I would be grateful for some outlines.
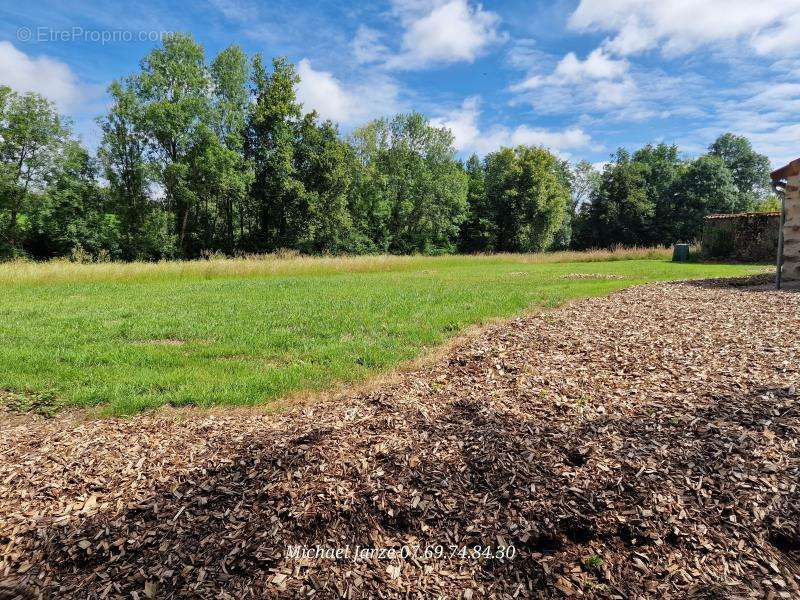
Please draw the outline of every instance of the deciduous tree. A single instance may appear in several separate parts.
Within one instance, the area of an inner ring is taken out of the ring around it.
[[[648,193],[642,167],[631,156],[625,149],[619,149],[604,169],[599,186],[593,196],[587,212],[586,222],[588,247],[609,247],[614,245],[633,246],[651,245],[653,239],[652,226],[655,213],[655,204]]]
[[[14,255],[22,253],[23,217],[31,194],[43,191],[48,180],[57,171],[62,151],[69,135],[69,130],[51,102],[36,93],[17,94],[6,86],[0,86],[0,255]]]
[[[672,236],[675,241],[691,242],[697,239],[702,229],[704,217],[712,213],[722,213],[735,212],[740,208],[742,199],[735,185],[732,174],[720,157],[713,155],[705,155],[689,163],[674,183],[672,192],[675,202],[670,221]]]
[[[492,218],[491,208],[487,200],[486,191],[486,173],[484,163],[474,153],[465,164],[465,171],[468,177],[468,191],[467,196],[468,212],[467,217],[461,227],[459,249],[463,252],[469,253],[493,251],[496,238],[495,224]]]
[[[732,174],[732,181],[740,197],[736,204],[736,210],[748,210],[753,208],[770,193],[770,165],[768,157],[758,153],[754,150],[750,141],[745,137],[729,133],[725,133],[718,137],[709,147],[709,154],[719,157]]]
[[[558,159],[548,150],[538,147],[520,146],[514,149],[504,148],[486,156],[486,188],[487,200],[491,208],[496,234],[494,248],[499,251],[524,252],[543,251],[550,247],[563,220],[565,210],[570,198],[570,190]]]
[[[301,117],[301,105],[297,102],[295,87],[299,82],[294,66],[282,57],[272,60],[272,72],[267,72],[260,56],[256,56],[253,65],[253,89],[255,104],[248,126],[246,141],[247,155],[254,165],[254,181],[250,192],[257,212],[257,229],[254,233],[253,243],[257,249],[272,250],[295,247],[297,243],[307,237],[309,216],[303,186],[295,173],[295,145]]]
[[[362,232],[375,248],[396,253],[432,253],[451,252],[456,248],[460,226],[467,214],[467,175],[456,160],[452,134],[448,129],[434,127],[419,113],[397,115],[390,121],[383,119],[372,122],[354,133],[353,140],[362,169],[355,193],[364,195],[352,204],[357,209],[369,210],[372,216],[360,222],[367,227]]]

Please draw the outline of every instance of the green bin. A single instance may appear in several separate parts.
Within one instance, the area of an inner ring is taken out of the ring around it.
[[[673,255],[672,262],[687,262],[689,258],[689,253],[690,245],[686,243],[678,243],[674,245],[673,251]]]

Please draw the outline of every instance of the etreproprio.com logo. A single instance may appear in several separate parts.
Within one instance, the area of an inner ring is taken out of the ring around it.
[[[62,29],[40,26],[35,28],[27,27],[18,27],[16,37],[19,42],[56,43],[83,42],[105,44],[139,42],[160,42],[164,37],[172,32],[166,31],[146,30],[134,31],[128,30],[96,29],[88,29],[78,26],[66,29]]]

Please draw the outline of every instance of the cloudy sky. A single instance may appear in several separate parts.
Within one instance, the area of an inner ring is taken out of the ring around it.
[[[92,119],[104,111],[106,86],[116,77],[132,72],[162,31],[190,31],[210,55],[233,43],[269,57],[283,53],[297,64],[302,81],[299,93],[306,107],[339,122],[344,132],[374,117],[415,109],[453,130],[460,152],[482,154],[506,144],[542,144],[573,160],[603,161],[619,146],[634,148],[651,141],[676,142],[687,155],[699,153],[722,131],[745,134],[778,166],[800,154],[800,0],[485,0],[390,0],[386,2],[259,0],[219,0],[188,2],[61,0],[0,1],[0,83],[45,94],[74,119],[76,129],[91,147],[99,138]]]

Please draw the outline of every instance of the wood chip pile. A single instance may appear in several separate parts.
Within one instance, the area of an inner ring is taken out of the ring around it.
[[[489,327],[430,365],[404,375],[378,392],[353,393],[274,416],[253,413],[203,414],[182,418],[163,412],[123,420],[36,419],[3,427],[0,437],[0,598],[152,598],[191,597],[504,598],[579,596],[609,598],[800,597],[800,295],[752,288],[688,283],[649,285]],[[298,546],[324,555],[296,556]]]

